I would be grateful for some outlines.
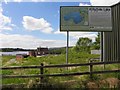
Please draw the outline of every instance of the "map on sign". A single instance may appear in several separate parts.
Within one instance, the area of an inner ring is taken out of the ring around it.
[[[80,9],[76,7],[77,8],[71,8],[73,7],[69,8],[65,7],[67,8],[62,11],[64,12],[60,12],[64,15],[62,16],[61,16],[63,20],[62,21],[64,25],[73,25],[71,26],[76,25],[88,25],[88,10],[89,9],[85,8]],[[72,10],[71,11],[71,9],[72,9]]]
[[[111,15],[111,8],[109,7],[92,7],[88,6],[84,7],[75,7],[63,6],[62,8],[61,6],[60,13],[60,30],[63,31],[68,31],[66,30],[73,31],[110,31],[112,30]]]
[[[65,21],[69,21],[71,18],[74,24],[78,24],[82,22],[83,21],[83,17],[85,16],[80,16],[82,15],[78,12],[72,12],[70,13],[65,15],[64,18]]]

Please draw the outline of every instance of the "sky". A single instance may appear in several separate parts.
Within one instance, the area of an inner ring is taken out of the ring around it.
[[[29,0],[29,3],[28,0],[3,0],[0,4],[0,48],[17,48],[34,49],[40,46],[43,47],[62,47],[66,46],[66,32],[60,32],[60,28],[59,30],[60,24],[60,6],[102,6],[110,6],[120,1],[118,0],[109,0],[109,2],[108,2],[104,0],[74,0],[74,3],[73,0],[58,0],[60,1],[54,0],[53,1],[47,0]],[[95,37],[97,36],[97,32],[70,32],[70,39],[69,46],[74,46],[77,41],[79,37],[87,37],[95,41]]]

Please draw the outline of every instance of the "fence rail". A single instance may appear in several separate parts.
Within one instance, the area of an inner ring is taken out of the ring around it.
[[[120,64],[120,61],[115,61],[117,62],[94,62],[93,64],[93,62],[82,64],[71,64],[57,65],[49,65],[45,66],[42,64],[39,66],[24,66],[10,67],[4,67],[0,68],[0,69],[4,70],[17,69],[34,69],[32,68],[40,69],[40,74],[36,75],[2,75],[3,80],[5,78],[29,78],[40,77],[42,82],[43,80],[43,78],[46,77],[51,77],[64,76],[68,76],[83,75],[90,75],[90,78],[92,78],[92,75],[95,74],[111,73],[114,72],[120,72],[120,71],[119,67],[118,70],[111,70],[97,71],[93,71],[93,65],[100,65],[105,64],[103,65],[108,64]],[[61,74],[62,73],[56,74],[44,74],[44,68],[56,68],[71,67],[75,67],[76,66],[89,66],[89,72],[83,72],[69,73],[63,73]]]
[[[114,70],[108,71],[109,70],[105,71],[100,71],[88,72],[74,73],[70,73],[66,74],[68,73],[64,74],[55,74],[41,75],[22,75],[24,76],[20,75],[21,76],[15,75],[5,75],[1,77],[3,78],[27,78],[40,77],[53,77],[57,76],[55,77],[60,76],[69,76],[82,75],[87,75],[91,73],[93,74],[97,74],[108,73],[116,72],[120,72],[120,70]]]
[[[115,61],[111,62],[96,62],[92,63],[94,62],[90,63],[76,64],[68,64],[54,65],[40,66],[16,66],[12,67],[14,66],[8,67],[1,67],[0,69],[4,70],[11,69],[27,69],[40,68],[38,69],[43,68],[56,68],[69,67],[82,66],[96,65],[107,64],[120,64],[120,61]]]

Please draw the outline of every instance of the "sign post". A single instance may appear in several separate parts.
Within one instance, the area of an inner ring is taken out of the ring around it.
[[[66,54],[66,64],[68,64],[68,55],[69,43],[69,31],[67,31],[67,41]]]
[[[100,48],[101,52],[100,57],[100,61],[103,62],[103,32],[101,32],[100,35]]]

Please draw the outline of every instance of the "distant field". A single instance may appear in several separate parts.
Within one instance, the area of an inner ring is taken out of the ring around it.
[[[65,64],[66,60],[65,59],[65,54],[62,54],[58,55],[51,55],[40,57],[29,57],[24,59],[20,61],[15,61],[17,60],[10,62],[11,59],[15,60],[15,56],[3,56],[2,59],[2,67],[15,66],[22,66],[37,65],[41,65],[39,64],[44,63],[44,65],[62,64]],[[85,75],[83,76],[77,76],[61,77],[57,77],[51,78],[53,77],[47,78],[46,77],[46,82],[50,83],[52,82],[53,84],[57,83],[68,82],[75,81],[75,83],[78,82],[77,84],[70,86],[73,87],[86,87],[82,84],[89,81],[89,76],[85,76]],[[71,52],[69,54],[69,63],[87,63],[90,58],[97,58],[100,56],[98,55],[93,55],[85,53],[81,53]],[[88,71],[89,69],[89,67],[85,67],[85,66],[83,67],[76,67],[70,68],[67,70],[64,68],[45,69],[44,72],[45,74],[62,73],[80,72],[84,71]],[[25,78],[27,79],[3,79],[2,82],[4,84],[19,84],[24,83],[28,85],[29,87],[30,81],[33,85],[34,84],[39,82],[39,78],[35,78],[29,79]],[[40,72],[40,70],[38,69],[30,69],[28,70],[10,70],[2,71],[2,74],[15,75],[22,75],[35,74],[39,74]],[[108,78],[118,78],[118,77],[120,74],[118,73],[110,73],[112,74],[95,75],[94,74],[94,79],[98,81],[95,82],[99,82],[99,80],[102,80]],[[108,70],[114,69],[118,69],[118,65],[116,64],[112,64],[114,65],[106,65],[106,69]],[[103,66],[95,66],[94,69],[94,71],[99,70],[103,70]],[[106,85],[105,87],[107,87]],[[81,85],[78,85],[79,84]],[[82,85],[84,86],[81,86]]]

